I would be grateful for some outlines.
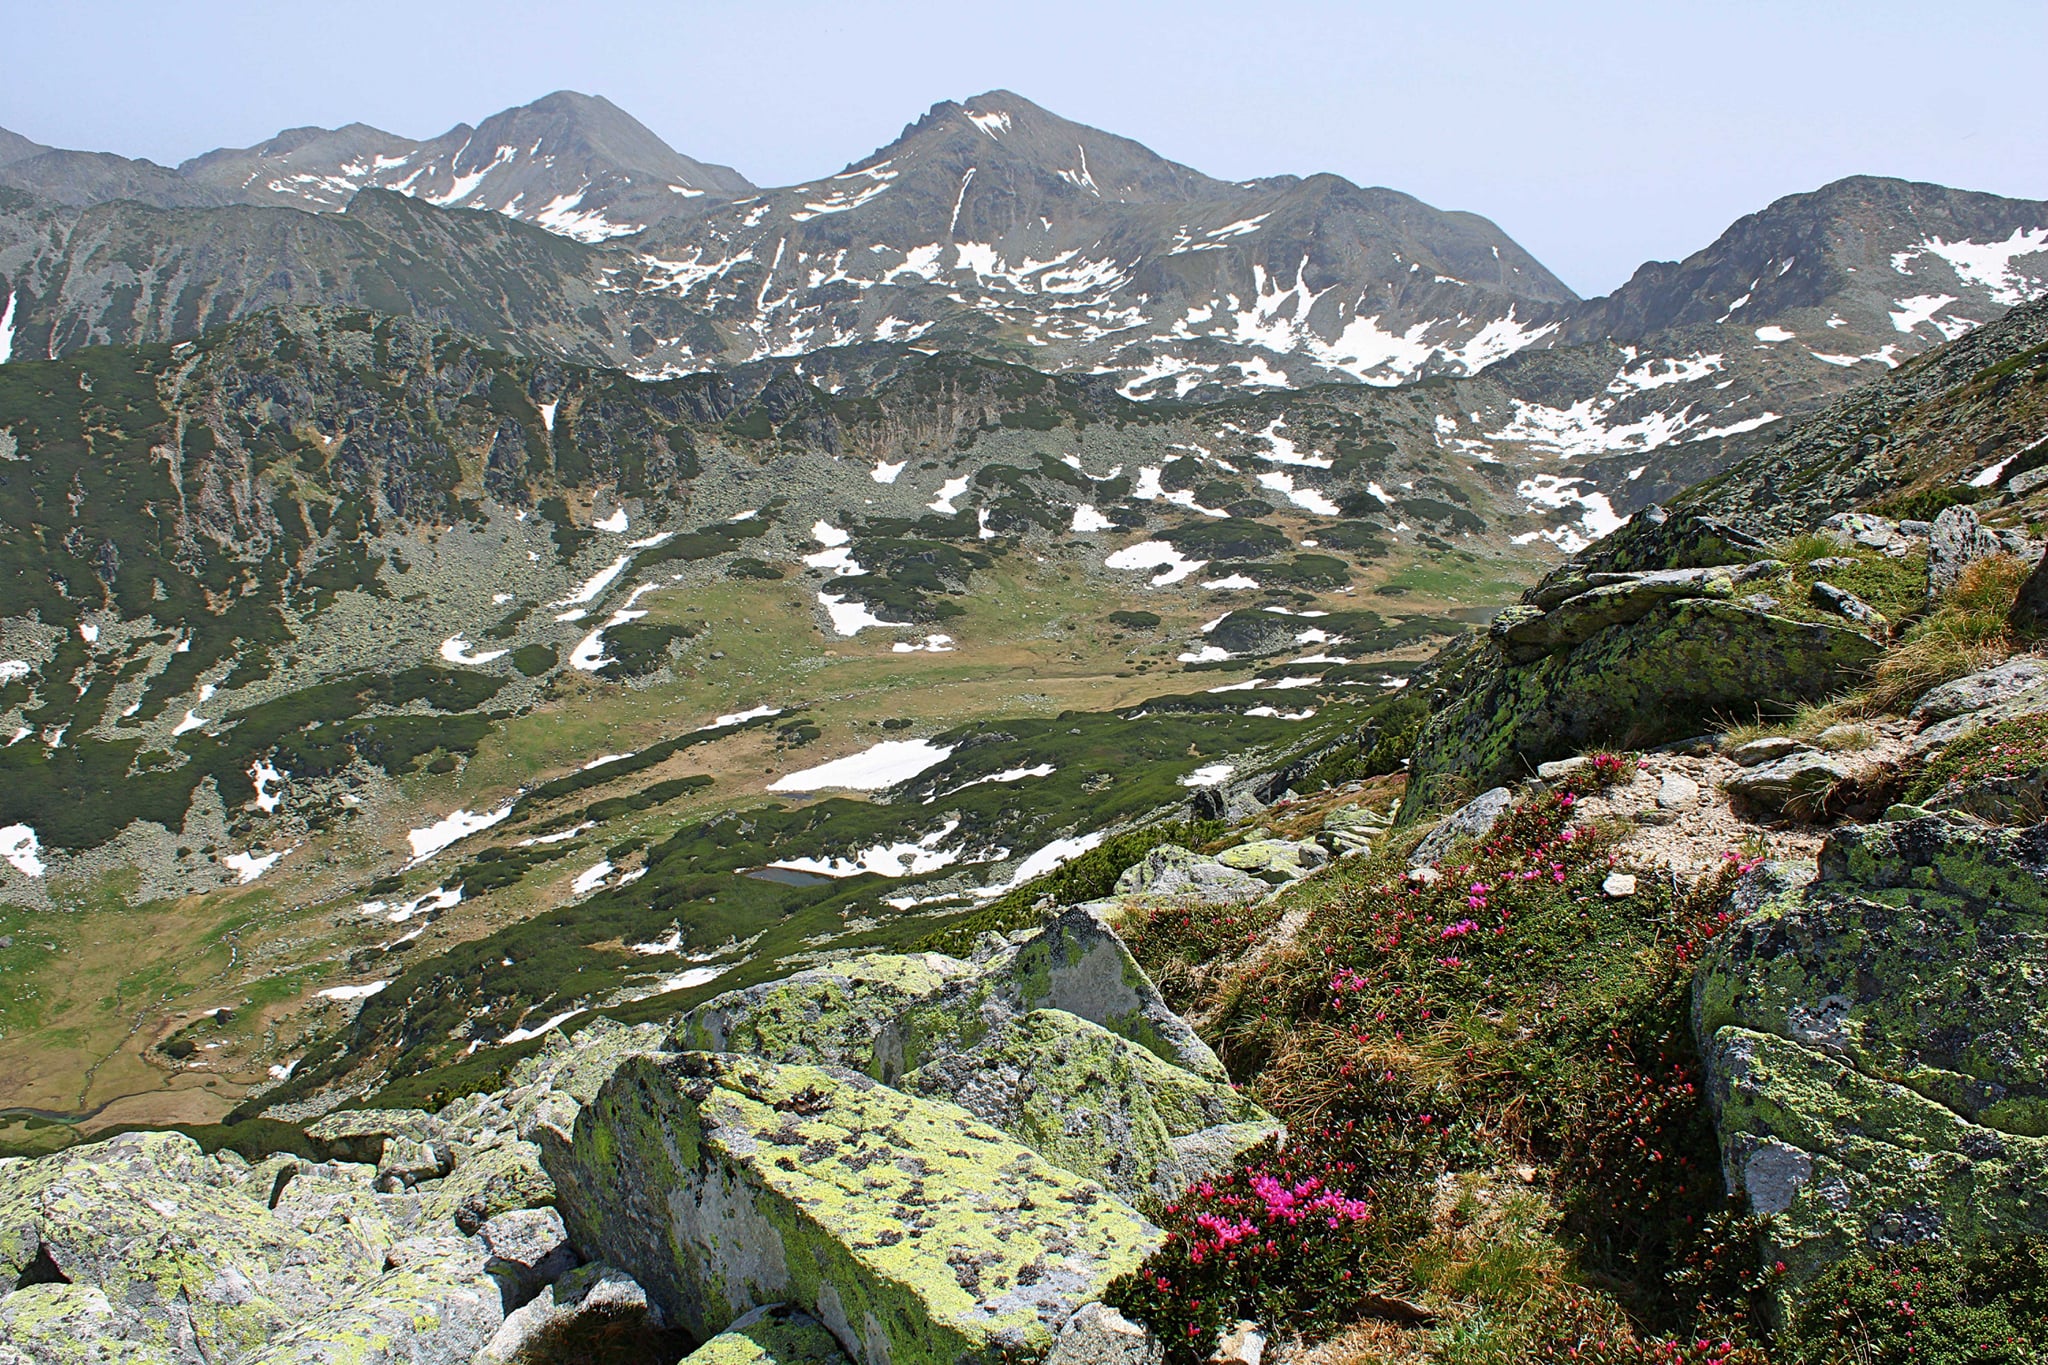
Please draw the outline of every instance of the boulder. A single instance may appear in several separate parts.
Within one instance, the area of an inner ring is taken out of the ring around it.
[[[1698,783],[1680,773],[1666,773],[1661,780],[1656,800],[1657,807],[1661,810],[1679,812],[1695,809],[1698,805],[1702,794]]]
[[[1934,520],[1929,537],[1928,597],[1938,598],[1953,590],[1969,563],[2005,553],[2007,548],[1998,536],[1982,527],[1974,510],[1967,506],[1955,506],[1945,510]]]
[[[847,1365],[846,1357],[831,1333],[817,1320],[784,1304],[753,1309],[684,1359],[687,1365]]]
[[[533,1299],[540,1290],[574,1268],[577,1257],[568,1242],[563,1220],[553,1208],[505,1212],[486,1221],[476,1234],[486,1253],[485,1270],[499,1282],[508,1313]]]
[[[376,1167],[379,1188],[390,1190],[409,1189],[424,1181],[439,1180],[454,1168],[454,1152],[448,1142],[421,1141],[399,1133],[390,1137],[384,1142]]]
[[[1909,553],[1916,542],[1916,538],[1902,529],[1899,523],[1871,514],[1849,512],[1837,514],[1828,518],[1823,527],[1825,534],[1846,547],[1858,547],[1878,550],[1895,557]]]
[[[1497,616],[1488,631],[1501,644],[1510,662],[1525,663],[1576,645],[1611,627],[1637,621],[1670,601],[1688,598],[1731,598],[1740,577],[1733,567],[1681,569],[1629,574],[1590,574],[1588,590],[1558,603],[1555,607],[1532,618],[1526,616],[1506,621]]]
[[[8,1167],[0,1181],[0,1282],[22,1285],[57,1280],[100,1290],[123,1314],[127,1337],[192,1365],[241,1355],[377,1272],[378,1262],[365,1260],[363,1238],[353,1233],[308,1235],[229,1183],[192,1140],[176,1132],[133,1133]]]
[[[1293,881],[1325,865],[1329,855],[1316,843],[1273,839],[1259,839],[1229,848],[1215,856],[1218,863],[1268,880]]]
[[[417,1144],[447,1143],[447,1127],[435,1117],[419,1110],[339,1110],[317,1120],[304,1130],[323,1160],[379,1164],[387,1144],[392,1138],[405,1138]]]
[[[556,1191],[541,1165],[539,1147],[531,1141],[502,1137],[488,1147],[467,1152],[448,1177],[419,1191],[424,1214],[434,1220],[451,1222],[466,1235],[474,1234],[487,1220],[503,1213],[552,1205]],[[571,1108],[568,1122],[574,1123]]]
[[[1651,744],[1700,732],[1718,716],[1816,699],[1839,691],[1865,676],[1884,647],[1863,632],[1832,623],[1796,620],[1732,602],[1686,597],[1632,623],[1612,626],[1570,649],[1518,666],[1485,637],[1470,637],[1445,648],[1424,680],[1429,708],[1412,760],[1404,814],[1424,810],[1453,781],[1497,785],[1515,782],[1541,763],[1610,743]]]
[[[1810,589],[1810,600],[1815,606],[1833,613],[1867,630],[1881,632],[1887,629],[1889,624],[1885,616],[1853,593],[1822,580],[1817,580]]]
[[[1114,893],[1121,897],[1145,897],[1222,904],[1241,903],[1264,897],[1272,888],[1259,879],[1177,845],[1167,844],[1155,847],[1118,877]]]
[[[243,1358],[239,1365],[467,1365],[504,1321],[499,1285],[484,1271],[484,1253],[472,1239],[419,1238],[393,1248],[390,1268],[373,1280],[353,1288],[326,1307]]]
[[[1091,1303],[1076,1311],[1062,1327],[1052,1354],[1045,1360],[1045,1365],[1162,1365],[1164,1348],[1148,1329],[1125,1318],[1118,1310],[1101,1303]]]
[[[1496,787],[1483,793],[1437,823],[1410,855],[1409,867],[1420,867],[1437,863],[1460,840],[1484,840],[1497,823],[1514,805],[1513,793],[1507,787]]]
[[[1208,1045],[1167,1004],[1118,936],[1088,906],[1067,909],[1037,933],[990,959],[976,976],[955,982],[929,1000],[911,1005],[876,1044],[876,1077],[887,1082],[921,1065],[945,1048],[968,1049],[995,1020],[1017,1018],[1033,1010],[1056,1009],[1097,1024],[1193,1075],[1228,1083],[1227,1073]]]
[[[1931,689],[1914,703],[1909,713],[1912,718],[1927,723],[1944,721],[1969,712],[1979,711],[2016,698],[2030,689],[2048,682],[2048,658],[2030,655],[2015,658],[1999,666],[1960,678]]]
[[[639,1365],[675,1359],[688,1344],[688,1336],[669,1327],[636,1280],[612,1267],[598,1264],[571,1270],[530,1302],[507,1316],[470,1365],[556,1365],[560,1362],[575,1362],[579,1365]]]
[[[1059,1169],[958,1107],[900,1092],[851,1072],[718,1054],[629,1058],[578,1117],[571,1143],[546,1133],[542,1148],[577,1249],[632,1273],[668,1322],[706,1340],[762,1304],[786,1302],[818,1318],[862,1365],[1044,1357],[1068,1316],[1157,1249],[1164,1235],[1100,1186]]]
[[[1741,744],[1728,751],[1727,756],[1740,767],[1753,767],[1778,760],[1808,747],[1803,741],[1787,736],[1765,736]]]
[[[624,1057],[664,1049],[669,1029],[658,1024],[624,1025],[600,1016],[573,1033],[551,1032],[539,1051],[515,1064],[502,1091],[464,1097],[448,1105],[439,1116],[445,1125],[460,1129],[473,1146],[485,1146],[510,1137],[531,1142],[543,1126],[568,1131],[580,1106],[594,1096]]]
[[[1865,766],[1859,761],[1843,755],[1801,748],[1782,758],[1742,770],[1723,781],[1724,790],[1767,810],[1815,814],[1833,791],[1859,777]]]
[[[798,1061],[870,1071],[876,1035],[910,1003],[930,997],[949,981],[973,972],[971,965],[937,953],[905,955],[876,954],[799,973],[788,978],[722,994],[690,1011],[673,1031],[671,1046],[679,1050],[742,1052],[776,1061]]]
[[[49,1282],[25,1285],[0,1298],[0,1365],[170,1365],[181,1358],[150,1340],[145,1329],[140,1340],[128,1338],[141,1325],[131,1314],[118,1312],[103,1290],[93,1285]]]
[[[2026,639],[2038,639],[2048,635],[2048,554],[2044,554],[2036,567],[2022,585],[2009,618],[2011,628],[2016,635]]]
[[[1830,1261],[1858,1249],[1937,1239],[1958,1250],[2022,1235],[2048,1235],[2048,1205],[2037,1196],[2048,1174],[2048,1023],[2038,986],[2048,971],[2048,826],[2006,831],[1925,818],[1837,830],[1822,849],[1816,877],[1805,885],[1759,868],[1744,919],[1717,939],[1695,977],[1693,1011],[1729,1187],[1772,1218],[1763,1260],[1785,1260],[1790,1291]]]
[[[1128,1039],[1065,1011],[1040,1009],[995,1025],[969,1049],[936,1048],[920,1053],[923,1062],[896,1082],[906,1092],[955,1103],[1057,1166],[1100,1183],[1125,1200],[1170,1203],[1190,1185],[1282,1131],[1279,1124],[1226,1083],[1186,1071]]]
[[[1369,849],[1374,839],[1384,834],[1393,821],[1390,813],[1376,811],[1363,805],[1337,808],[1325,814],[1322,826],[1323,836],[1341,853],[1355,853]]]

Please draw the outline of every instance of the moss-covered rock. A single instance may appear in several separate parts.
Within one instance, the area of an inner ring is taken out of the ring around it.
[[[1577,644],[1527,663],[1513,663],[1500,642],[1478,635],[1446,648],[1434,666],[1429,717],[1418,739],[1404,811],[1410,815],[1449,795],[1451,786],[1484,788],[1517,780],[1541,763],[1605,743],[1647,743],[1694,733],[1717,716],[1823,697],[1863,677],[1883,648],[1869,636],[1840,624],[1797,621],[1743,603],[1687,597],[1663,602],[1639,620],[1607,627]]]
[[[1189,1185],[1281,1130],[1277,1122],[1227,1084],[1191,1073],[1101,1026],[1060,1010],[1035,1010],[995,1025],[973,1050],[936,1054],[897,1083],[908,1092],[956,1103],[1063,1169],[1098,1181],[1126,1200],[1165,1203]]]
[[[33,1161],[11,1163],[0,1178],[0,1277],[17,1284],[61,1280],[102,1291],[124,1319],[126,1338],[184,1362],[237,1358],[353,1286],[376,1267],[365,1263],[362,1237],[307,1234],[237,1188],[192,1140],[178,1133],[133,1133]]]
[[[762,1303],[792,1302],[820,1319],[863,1365],[933,1365],[1044,1356],[1066,1316],[1147,1257],[1163,1240],[1159,1231],[1097,1185],[1060,1170],[955,1106],[907,1095],[849,1072],[714,1054],[630,1058],[578,1118],[572,1143],[546,1134],[543,1152],[577,1248],[633,1273],[670,1321],[706,1339]]]
[[[887,1083],[947,1053],[972,1050],[995,1023],[1041,1009],[1060,1010],[1096,1024],[1135,1043],[1181,1069],[1215,1081],[1228,1081],[1227,1073],[1208,1045],[1172,1010],[1117,935],[1087,906],[1065,910],[1035,935],[988,958],[976,975],[949,984],[932,998],[911,1005],[876,1043],[876,1076]]]
[[[829,1331],[813,1317],[782,1304],[753,1309],[686,1358],[686,1365],[846,1365],[846,1357]]]
[[[937,953],[906,955],[874,954],[719,996],[692,1010],[675,1028],[671,1045],[678,1049],[741,1052],[771,1060],[842,1066],[865,1072],[872,1072],[876,1037],[911,1003],[931,997],[950,981],[974,973],[971,965]]]
[[[504,1321],[500,1288],[484,1268],[485,1252],[471,1239],[421,1238],[393,1248],[390,1268],[373,1280],[353,1288],[324,1309],[270,1340],[262,1349],[243,1358],[242,1365],[467,1365]]]
[[[401,1137],[419,1145],[447,1142],[446,1129],[435,1117],[419,1110],[362,1109],[333,1111],[307,1127],[306,1134],[324,1160],[379,1164],[389,1141]]]
[[[0,1365],[169,1365],[180,1358],[149,1340],[127,1340],[127,1334],[139,1326],[130,1314],[118,1313],[104,1291],[93,1285],[51,1283],[29,1284],[0,1298]]]
[[[691,1343],[686,1335],[669,1327],[635,1280],[613,1267],[596,1263],[570,1271],[508,1317],[469,1365],[554,1365],[569,1361],[580,1365],[647,1365],[676,1359]]]
[[[555,1187],[541,1165],[539,1147],[530,1141],[507,1139],[485,1148],[466,1153],[447,1178],[419,1190],[423,1211],[430,1220],[449,1222],[466,1235],[474,1233],[485,1221],[507,1212],[553,1205]]]
[[[1253,875],[1225,866],[1218,860],[1174,844],[1163,844],[1148,850],[1143,857],[1120,875],[1114,887],[1117,896],[1227,904],[1240,904],[1268,894],[1270,888]]]
[[[2048,1203],[2039,1196],[2048,1172],[2048,825],[2012,832],[1922,818],[1839,830],[1822,849],[1817,879],[1803,886],[1778,879],[1744,902],[1748,917],[1722,936],[1694,979],[1694,1023],[1704,1052],[1729,1184],[1775,1218],[1770,1236],[1797,1281],[1855,1247],[1939,1237],[1963,1247],[2022,1233],[2048,1235]]]

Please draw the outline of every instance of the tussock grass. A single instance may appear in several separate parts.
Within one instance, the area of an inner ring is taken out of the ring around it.
[[[2009,631],[2008,619],[2020,588],[2033,567],[2014,556],[1998,555],[1968,564],[1955,587],[1929,615],[1911,627],[1877,667],[1871,686],[1862,694],[1873,713],[1900,712],[1933,687],[1996,665],[2019,648]]]

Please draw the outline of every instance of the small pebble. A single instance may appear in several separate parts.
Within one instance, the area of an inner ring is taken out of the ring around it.
[[[1624,898],[1634,895],[1637,889],[1637,877],[1631,874],[1616,872],[1611,874],[1603,881],[1602,890],[1610,898]]]

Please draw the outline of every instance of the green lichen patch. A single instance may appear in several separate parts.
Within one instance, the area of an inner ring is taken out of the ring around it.
[[[809,1315],[783,1306],[771,1306],[751,1311],[685,1358],[687,1365],[846,1365],[846,1358],[829,1331]]]

